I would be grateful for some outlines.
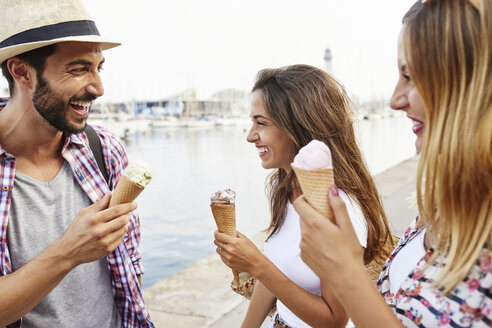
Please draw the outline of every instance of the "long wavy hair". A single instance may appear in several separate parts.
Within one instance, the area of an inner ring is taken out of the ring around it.
[[[373,260],[386,260],[388,253],[385,246],[392,242],[389,226],[375,185],[357,145],[353,126],[354,108],[342,85],[327,73],[314,67],[306,65],[294,65],[276,69],[265,69],[260,71],[252,91],[259,91],[264,106],[269,116],[291,141],[296,153],[313,139],[321,140],[329,147],[332,153],[335,184],[358,202],[366,219],[368,228],[368,238],[363,260],[367,263]],[[267,190],[271,204],[270,237],[280,228],[284,221],[286,212],[286,206],[293,193],[293,188],[299,188],[293,170],[288,171],[278,168],[268,177]]]
[[[420,214],[419,223],[429,228],[436,235],[436,251],[429,263],[441,263],[447,257],[442,272],[434,283],[447,294],[470,273],[485,246],[490,255],[492,244],[492,52],[492,1],[479,0],[477,8],[467,0],[431,0],[424,4],[418,1],[403,18],[403,45],[410,75],[425,104],[426,122],[424,141],[418,168],[417,185],[417,197]]]

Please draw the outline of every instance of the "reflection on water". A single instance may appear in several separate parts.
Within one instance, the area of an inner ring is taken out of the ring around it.
[[[263,169],[255,147],[245,141],[248,128],[227,127],[209,129],[171,129],[153,130],[144,135],[137,135],[126,142],[130,160],[141,158],[154,167],[154,179],[138,199],[142,233],[141,250],[145,272],[143,279],[143,287],[147,288],[155,283],[172,275],[214,252],[213,233],[216,229],[209,205],[209,197],[216,190],[229,187],[237,192],[236,210],[238,230],[249,236],[267,227],[269,220],[269,211],[264,189],[265,179],[269,171]],[[415,138],[411,131],[411,124],[407,119],[401,117],[359,122],[358,131],[361,147],[372,173],[376,174],[413,155]]]

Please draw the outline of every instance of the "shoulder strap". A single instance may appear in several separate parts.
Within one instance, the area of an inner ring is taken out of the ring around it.
[[[89,143],[91,149],[96,161],[97,165],[105,180],[109,185],[109,177],[106,166],[104,162],[104,158],[103,155],[101,142],[99,137],[93,128],[88,124],[86,124],[85,130],[84,130],[87,136]]]

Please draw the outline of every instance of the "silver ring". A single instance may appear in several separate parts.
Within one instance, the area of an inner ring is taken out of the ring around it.
[[[221,244],[219,248],[221,251],[222,249],[222,247],[224,243],[222,241]]]

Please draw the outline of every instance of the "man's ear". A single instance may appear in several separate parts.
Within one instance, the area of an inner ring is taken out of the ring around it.
[[[16,57],[13,57],[9,59],[8,58],[7,67],[15,82],[21,88],[30,89],[28,90],[34,91],[36,86],[37,81],[36,77],[36,73],[35,69],[23,60]]]

